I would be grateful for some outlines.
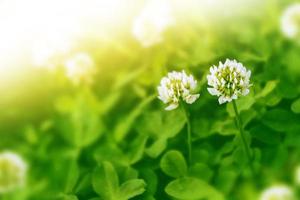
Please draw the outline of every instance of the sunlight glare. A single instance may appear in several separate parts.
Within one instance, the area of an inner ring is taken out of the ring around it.
[[[11,74],[22,73],[25,63],[20,60],[26,53],[31,52],[32,57],[28,64],[32,64],[38,66],[48,66],[47,62],[55,53],[65,53],[69,51],[72,46],[76,43],[76,39],[85,34],[85,31],[97,31],[107,29],[107,26],[117,26],[118,20],[124,9],[125,5],[121,0],[89,0],[85,1],[79,0],[29,0],[25,1],[21,0],[5,0],[0,2],[0,25],[1,29],[0,42],[0,76],[7,76],[9,70]],[[18,63],[17,69],[14,69],[9,65]]]

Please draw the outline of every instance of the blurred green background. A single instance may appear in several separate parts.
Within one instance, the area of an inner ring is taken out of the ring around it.
[[[167,200],[171,199],[194,200],[206,199],[249,200],[259,199],[260,194],[267,188],[275,184],[287,184],[295,194],[295,199],[299,199],[299,182],[295,181],[295,173],[300,161],[300,37],[288,38],[282,33],[280,20],[286,8],[296,2],[288,0],[248,1],[221,0],[205,1],[140,1],[136,0],[38,1],[9,1],[0,1],[0,19],[1,31],[0,38],[0,149],[14,152],[20,155],[28,165],[27,177],[25,186],[9,193],[0,194],[0,198],[15,200],[51,200],[55,199],[76,200],[124,200],[128,199],[145,200]],[[219,105],[216,98],[208,95],[206,76],[210,67],[227,58],[238,60],[253,72],[251,93],[237,101],[240,110],[248,140],[251,144],[257,174],[253,177],[247,167],[247,160],[237,136],[233,110],[230,104]],[[187,164],[186,123],[182,110],[165,111],[163,103],[157,99],[157,87],[162,77],[170,71],[183,69],[194,76],[198,81],[199,99],[188,108],[192,125],[193,161]],[[89,65],[86,71],[71,71],[78,65]],[[79,64],[73,59],[79,56]]]

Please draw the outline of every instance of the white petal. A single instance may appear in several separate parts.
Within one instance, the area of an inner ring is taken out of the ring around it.
[[[220,96],[218,100],[219,100],[219,104],[222,104],[226,102],[231,102],[232,100],[232,98],[224,96]]]
[[[251,74],[251,72],[252,71],[248,70],[246,76],[248,78],[250,78]]]
[[[213,88],[207,88],[208,92],[212,95],[220,95],[220,93],[217,89]]]
[[[159,86],[158,88],[158,92],[159,94],[158,98],[164,102],[165,103],[167,103],[169,101],[170,97],[168,91],[166,87],[163,87]]]
[[[207,75],[208,86],[209,85],[213,85],[213,81],[214,83],[213,78],[211,75]]]
[[[178,103],[173,103],[171,104],[164,109],[166,110],[173,110],[177,108],[178,107]]]
[[[226,99],[227,102],[231,102],[232,100],[232,98],[228,97]]]
[[[231,97],[231,99],[237,99],[239,97],[235,94],[234,93]]]
[[[195,102],[199,97],[201,95],[198,94],[194,94],[196,95],[189,95],[185,97],[185,99],[186,103],[191,104]]]
[[[213,65],[211,68],[210,66],[210,73],[213,74],[215,73],[215,69]]]
[[[222,104],[226,102],[226,98],[222,96],[220,96],[218,100],[220,105],[221,104]]]

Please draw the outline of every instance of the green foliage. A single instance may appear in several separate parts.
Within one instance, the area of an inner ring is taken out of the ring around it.
[[[178,199],[187,199],[192,200],[203,199],[203,198],[211,200],[222,200],[224,199],[223,195],[214,188],[206,183],[206,182],[200,180],[200,179],[188,177],[184,177],[184,178],[177,179],[169,183],[165,189],[166,193],[170,194],[169,195]]]
[[[145,182],[143,180],[139,179],[135,179],[133,180],[129,180],[123,183],[120,187],[120,195],[125,199],[129,199],[141,194],[145,191],[144,186],[145,188]]]
[[[294,113],[299,114],[300,112],[300,99],[297,99],[292,103],[291,108],[291,109]]]
[[[102,198],[112,200],[116,199],[118,194],[119,187],[119,183],[118,176],[112,164],[108,162],[104,162],[101,166],[96,168],[93,174],[93,187],[96,193],[98,193]]]
[[[93,174],[93,187],[95,191],[102,199],[113,200],[126,200],[131,199],[131,198],[141,194],[145,191],[144,186],[145,188],[145,182],[141,179],[134,179],[128,180],[123,183],[119,186],[119,180],[118,175],[115,170],[112,164],[108,162],[104,162],[102,165],[96,168]]]
[[[262,119],[262,122],[267,126],[268,126],[276,131],[282,132],[289,131],[293,131],[300,130],[300,124],[298,123],[300,119],[300,116],[286,110],[282,109],[273,109],[271,110],[266,112]]]
[[[236,1],[242,7],[222,6],[211,6],[214,11],[198,6],[188,7],[185,15],[176,18],[176,23],[162,35],[160,43],[144,48],[131,34],[132,23],[126,24],[127,18],[120,20],[125,23],[114,30],[114,34],[98,34],[81,38],[69,54],[79,51],[87,52],[93,59],[97,71],[91,84],[73,85],[61,71],[60,63],[56,72],[39,69],[24,70],[24,79],[7,81],[0,79],[0,147],[2,151],[9,150],[19,153],[28,164],[27,180],[25,186],[2,197],[7,200],[128,200],[256,200],[264,189],[276,183],[284,183],[292,188],[296,187],[294,172],[299,163],[300,155],[300,43],[294,40],[285,38],[279,30],[279,21],[282,12],[293,0],[271,0],[269,1],[256,1],[255,10],[249,11],[247,3]],[[226,58],[235,59],[243,63],[252,72],[250,92],[247,96],[241,96],[236,102],[242,120],[247,142],[251,151],[251,161],[255,169],[255,174],[251,173],[236,123],[234,109],[232,103],[219,105],[217,99],[207,92],[207,76],[210,66],[223,62]],[[195,103],[185,106],[188,110],[192,136],[192,159],[188,163],[187,136],[187,120],[184,112],[180,108],[170,111],[164,110],[165,106],[157,97],[157,88],[162,77],[172,70],[184,70],[192,75],[198,80],[197,91],[201,95]],[[141,1],[135,7],[143,6]],[[119,28],[127,30],[119,33]],[[138,12],[131,12],[132,17]],[[23,66],[30,65],[24,61]]]
[[[74,99],[70,97],[63,97],[58,100],[56,106],[57,110],[62,113],[61,117],[58,122],[61,130],[62,134],[66,141],[75,146],[80,147],[88,146],[100,137],[102,133],[103,126],[99,118],[99,102],[95,98],[91,92],[88,90],[81,93]]]
[[[160,162],[160,166],[163,172],[169,176],[176,178],[182,177],[182,176],[186,175],[187,171],[187,165],[183,156],[179,151],[171,150],[172,151],[168,151],[162,158]]]
[[[146,149],[146,153],[151,157],[155,158],[159,156],[163,152],[167,146],[167,140],[174,137],[181,131],[184,126],[186,122],[184,113],[179,109],[172,111],[168,112],[160,111],[156,111],[149,113],[145,114],[141,120],[138,126],[138,130],[143,134],[148,135],[154,140]]]
[[[188,175],[192,177],[196,177],[200,179],[204,180],[208,182],[210,181],[214,173],[212,169],[209,168],[209,166],[203,163],[196,163],[196,164],[192,166],[189,170],[189,171]]]

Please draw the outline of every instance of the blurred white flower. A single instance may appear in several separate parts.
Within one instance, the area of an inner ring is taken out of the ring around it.
[[[273,186],[269,188],[268,188],[264,191],[263,192],[260,197],[260,200],[295,200],[293,192],[290,187],[283,185],[279,185],[277,186]]]
[[[192,75],[188,75],[184,72],[186,71],[178,72],[174,71],[168,73],[167,77],[163,77],[157,89],[159,94],[158,98],[168,105],[165,109],[168,110],[172,110],[177,108],[181,99],[187,103],[190,104],[194,103],[199,97],[201,95],[197,94],[192,94],[193,90],[195,90],[196,86],[197,86],[197,82]]]
[[[93,76],[96,70],[95,67],[94,63],[92,59],[88,54],[84,53],[78,53],[66,61],[65,65],[67,77],[75,84],[73,85],[77,85],[81,83],[85,83],[90,84],[93,80]]]
[[[224,64],[219,61],[219,66],[212,66],[210,69],[210,73],[207,77],[209,87],[208,90],[211,95],[219,96],[218,100],[220,104],[227,102],[230,102],[235,99],[242,95],[244,96],[249,93],[249,87],[251,86],[250,81],[251,71],[246,69],[243,65],[235,60],[231,60],[227,59]]]
[[[0,193],[4,193],[9,192],[17,188],[22,186],[25,182],[27,166],[20,156],[11,152],[5,152],[0,154]]]
[[[282,17],[281,18],[281,29],[283,33],[287,38],[294,39],[298,37],[299,39],[300,35],[300,3],[295,3],[297,4],[293,4],[286,8],[286,9],[283,13]]]
[[[144,47],[148,47],[152,45],[156,44],[162,41],[163,37],[162,35],[165,30],[169,27],[174,24],[174,18],[171,12],[171,7],[167,0],[152,0],[147,2],[145,6],[135,20],[133,26],[133,31],[132,29],[133,34],[136,38]]]

